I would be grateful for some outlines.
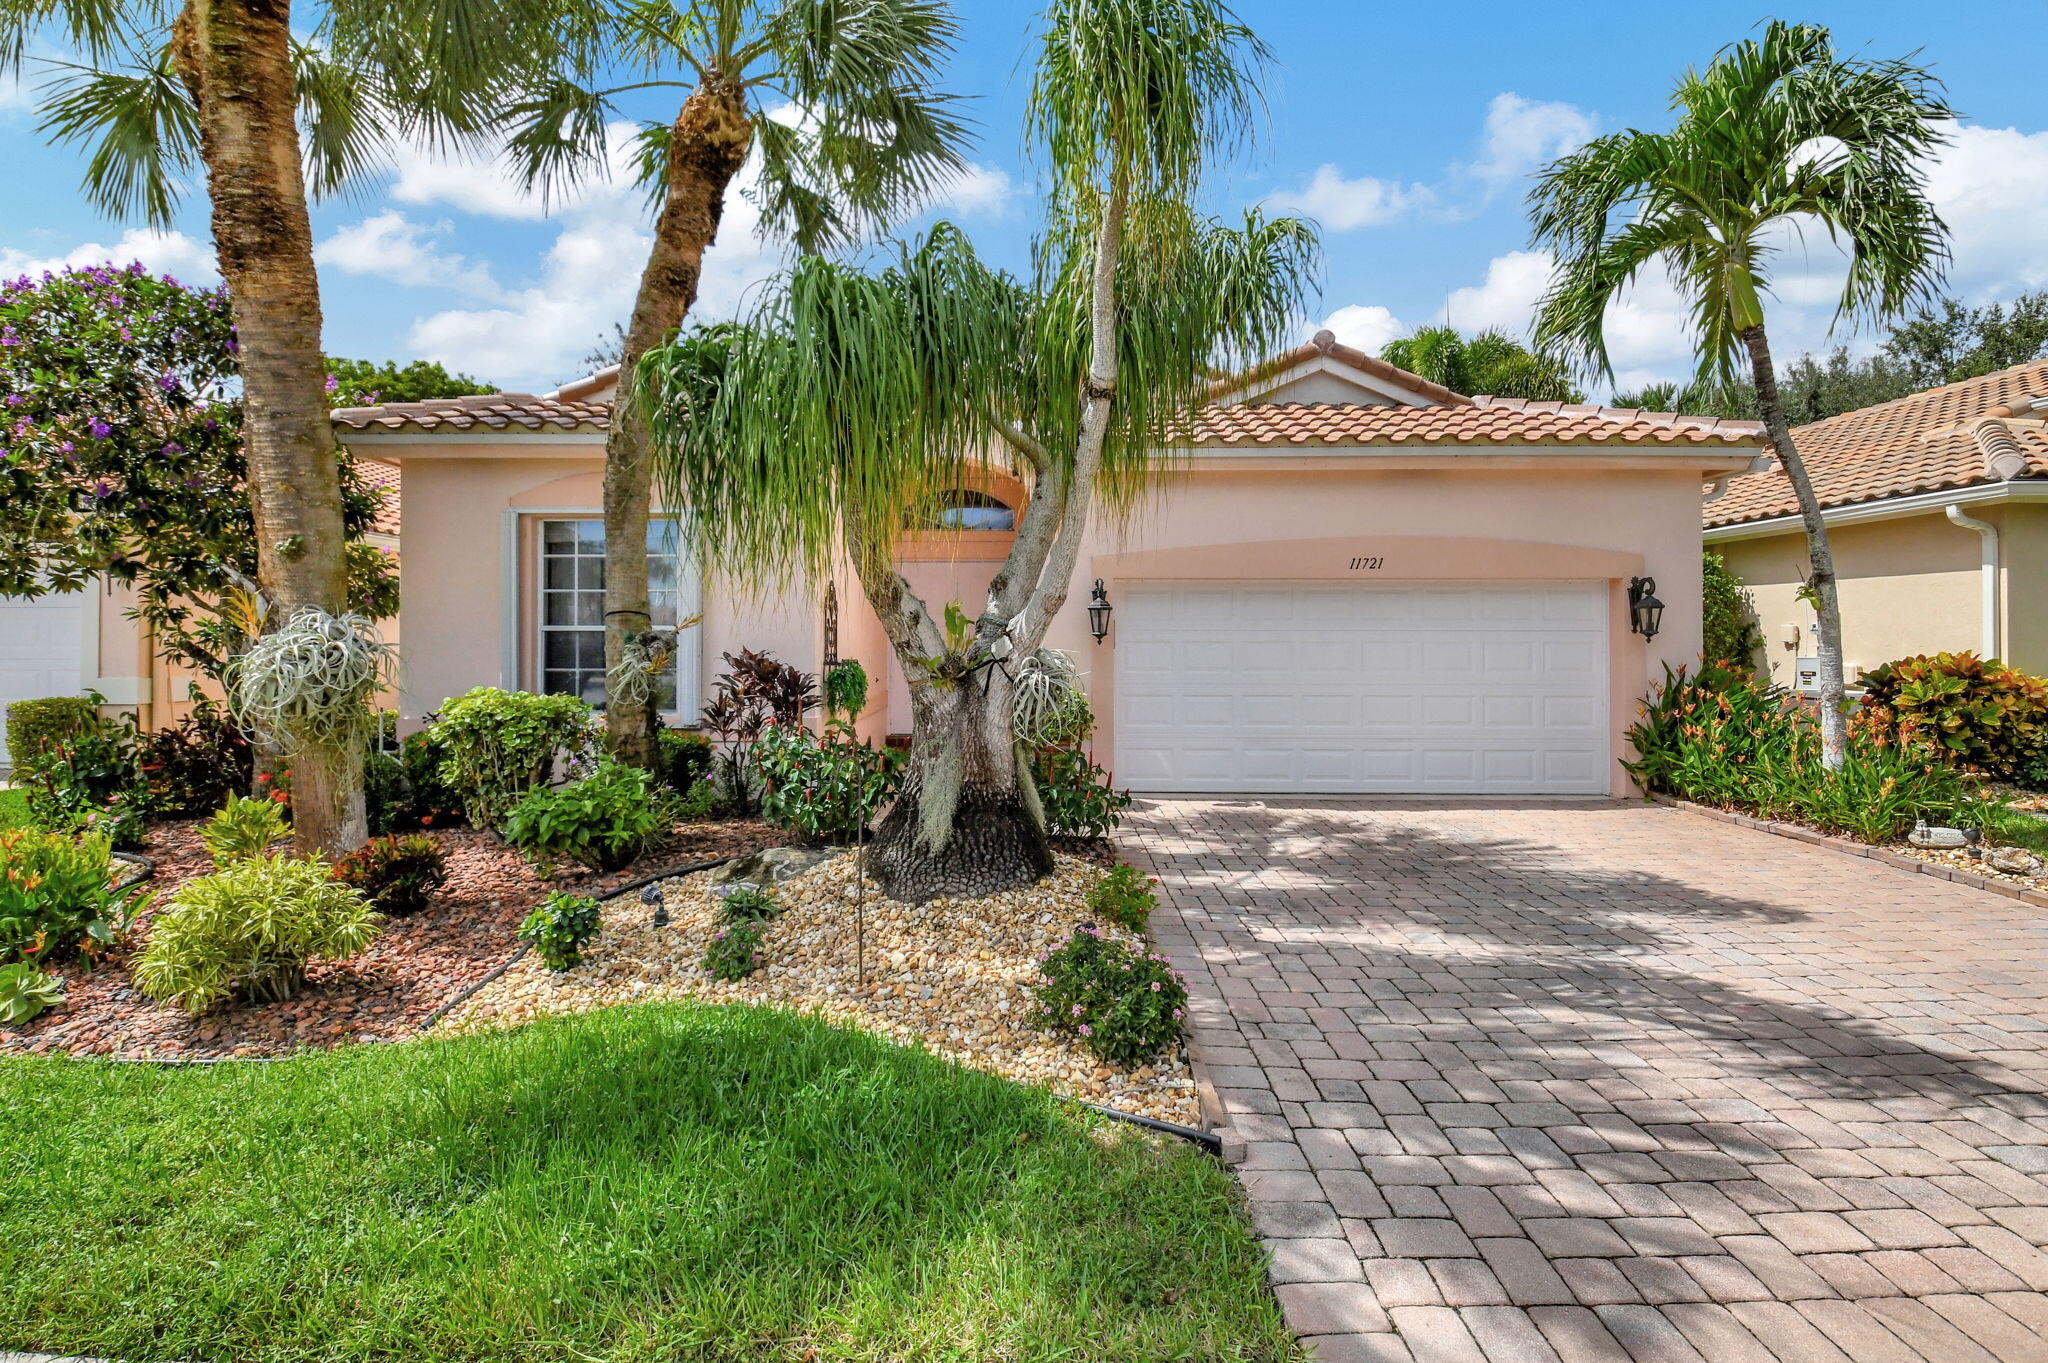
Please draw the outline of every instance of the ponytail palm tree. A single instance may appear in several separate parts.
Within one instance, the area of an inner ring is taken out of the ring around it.
[[[1773,21],[1758,38],[1726,48],[1704,71],[1687,72],[1672,97],[1678,120],[1668,133],[1629,131],[1597,139],[1543,171],[1531,196],[1534,240],[1557,256],[1556,275],[1540,306],[1535,339],[1612,376],[1604,329],[1608,305],[1654,262],[1660,262],[1691,308],[1701,381],[1730,381],[1745,358],[1773,449],[1793,486],[1807,533],[1811,570],[1804,591],[1819,620],[1820,710],[1825,761],[1839,768],[1845,749],[1843,654],[1835,571],[1821,507],[1790,433],[1768,341],[1764,305],[1780,240],[1788,232],[1818,225],[1850,257],[1836,320],[1889,318],[1933,295],[1947,263],[1946,230],[1927,198],[1923,157],[1943,143],[1952,113],[1930,73],[1912,63],[1839,57],[1826,29]]]
[[[308,608],[336,616],[348,610],[342,482],[323,389],[320,304],[306,194],[334,192],[354,173],[375,166],[387,131],[464,135],[480,129],[498,49],[466,35],[521,30],[531,5],[473,0],[335,0],[297,37],[288,0],[0,0],[0,75],[17,71],[30,39],[43,38],[75,55],[45,86],[45,132],[89,147],[86,192],[103,209],[165,225],[176,208],[182,176],[203,165],[211,201],[214,244],[234,315],[244,399],[242,431],[254,520],[259,584],[275,623]],[[311,739],[293,756],[295,836],[301,850],[347,850],[365,838],[359,745]],[[409,68],[433,70],[435,81],[395,80],[360,54],[372,50],[405,51]]]
[[[906,899],[987,894],[1036,880],[1052,867],[1043,818],[1014,733],[1011,667],[1036,653],[1067,596],[1093,505],[1128,507],[1161,456],[1183,446],[1218,365],[1260,359],[1277,346],[1302,304],[1317,252],[1310,229],[1292,220],[1208,221],[1190,209],[1209,167],[1234,147],[1258,109],[1261,44],[1217,0],[1056,0],[1048,12],[1028,111],[1047,173],[1049,215],[1026,279],[990,268],[955,227],[942,223],[877,271],[807,257],[771,285],[744,325],[694,333],[647,356],[640,370],[665,490],[691,502],[690,532],[713,565],[750,580],[820,580],[843,554],[850,562],[909,682],[914,732],[901,792],[878,827],[871,865],[890,894]],[[975,462],[992,462],[1030,484],[1030,495],[1010,552],[981,601],[963,608],[920,600],[896,568],[896,543]]]
[[[540,78],[511,109],[513,158],[527,182],[547,193],[609,164],[618,96],[670,88],[685,94],[672,121],[645,125],[636,136],[640,166],[658,204],[653,240],[625,330],[605,462],[607,724],[616,754],[644,766],[653,758],[652,703],[631,659],[636,636],[651,625],[646,547],[652,485],[649,436],[632,389],[640,356],[675,334],[696,302],[705,253],[716,239],[727,195],[752,151],[759,153],[761,229],[810,252],[845,244],[926,203],[947,176],[961,167],[966,130],[934,83],[957,26],[942,0],[560,0],[557,26],[541,40]]]

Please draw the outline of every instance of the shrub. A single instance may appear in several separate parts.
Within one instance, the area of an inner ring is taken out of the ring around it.
[[[16,781],[25,788],[32,818],[50,830],[85,829],[106,835],[116,849],[140,847],[151,802],[141,763],[141,742],[133,718],[105,719],[91,712],[74,727],[42,737],[25,753],[13,753]]]
[[[98,723],[97,699],[83,696],[62,696],[17,701],[5,706],[5,721],[7,746],[11,762],[18,768],[30,762],[48,746]]]
[[[202,840],[216,866],[224,869],[233,862],[261,857],[272,844],[287,835],[288,829],[281,805],[276,800],[235,797],[219,810],[201,830]]]
[[[1086,1049],[1111,1064],[1131,1068],[1160,1057],[1178,1038],[1187,1000],[1183,981],[1160,954],[1144,952],[1101,936],[1091,924],[1081,924],[1071,937],[1041,962],[1042,982],[1034,988],[1038,1006],[1031,1020],[1042,1029],[1077,1038]]]
[[[111,943],[124,931],[145,894],[139,889],[116,891],[110,887],[113,873],[108,840],[102,835],[73,836],[34,829],[0,829],[0,961],[46,958],[75,946],[93,947]]]
[[[378,911],[393,916],[408,916],[424,908],[430,896],[447,883],[446,853],[433,837],[423,834],[376,837],[343,858],[334,867],[335,878],[359,890]]]
[[[701,822],[720,817],[729,807],[729,802],[723,790],[709,779],[698,779],[680,800],[676,808],[677,817],[682,821]]]
[[[252,746],[224,707],[203,698],[176,726],[151,732],[140,746],[140,765],[152,812],[165,815],[192,816],[219,808],[226,800],[249,790],[255,772]]]
[[[1908,742],[1929,749],[1949,761],[2003,779],[2013,779],[2048,738],[2048,683],[1994,660],[1984,661],[1969,653],[1944,653],[1899,659],[1863,675],[1864,710]]]
[[[359,954],[376,939],[381,922],[359,891],[336,880],[324,859],[277,856],[236,860],[217,872],[184,883],[150,923],[148,943],[132,972],[137,986],[157,1001],[177,1004],[196,1015],[231,998],[276,1001],[290,997],[303,982],[307,966],[315,959],[340,959]]]
[[[595,750],[599,729],[595,711],[578,697],[543,695],[481,687],[446,702],[432,731],[444,780],[458,793],[469,821],[479,828],[495,828],[528,791],[548,784],[558,755],[565,756],[572,769],[587,763]]]
[[[2042,742],[2032,749],[2022,758],[2014,777],[2016,784],[2028,791],[2048,791],[2048,742]]]
[[[853,740],[850,734],[840,731],[821,739],[799,725],[768,724],[752,747],[751,756],[759,777],[761,816],[808,841],[853,836],[889,797],[900,767],[894,756]]]
[[[1153,881],[1134,867],[1120,864],[1102,876],[1088,893],[1086,904],[1090,911],[1132,932],[1142,932],[1157,902],[1157,897],[1150,887]]]
[[[703,711],[702,722],[721,750],[724,783],[732,803],[745,812],[750,809],[754,771],[747,754],[768,724],[800,727],[804,716],[819,703],[815,676],[776,659],[768,653],[742,649],[739,654],[723,654],[728,670],[716,682],[713,698]]]
[[[1122,813],[1134,802],[1129,792],[1116,790],[1110,783],[1110,774],[1078,747],[1041,747],[1033,756],[1031,773],[1049,834],[1097,838],[1109,834],[1120,822]]]
[[[463,820],[463,802],[458,791],[449,784],[442,771],[443,755],[435,730],[430,728],[407,736],[400,743],[398,757],[405,776],[408,801],[401,826],[440,827],[458,826]]]
[[[565,859],[603,873],[629,864],[656,834],[671,822],[672,802],[643,769],[606,759],[589,776],[562,788],[533,790],[512,810],[503,827],[507,843],[525,852],[544,872]]]
[[[0,1024],[22,1025],[63,1002],[64,991],[61,981],[28,962],[0,965]]]
[[[755,973],[761,967],[760,951],[765,939],[766,924],[758,919],[728,923],[715,932],[702,958],[703,969],[715,979],[730,982],[741,980]]]
[[[569,895],[556,891],[530,913],[519,928],[518,937],[529,944],[550,970],[565,971],[580,964],[582,948],[599,933],[601,925],[601,908],[593,898]]]
[[[749,885],[741,887],[722,897],[720,908],[720,919],[726,923],[759,922],[771,919],[779,913],[780,909],[772,890]]]
[[[1844,767],[1832,772],[1823,766],[1815,712],[1755,680],[1712,666],[1695,676],[1667,668],[1664,684],[1644,705],[1642,718],[1627,732],[1640,757],[1624,766],[1646,790],[1667,792],[1706,804],[1744,809],[1765,817],[1796,820],[1875,843],[1900,838],[1920,819],[1947,824],[1982,818],[1986,807],[1962,776],[1928,751],[1899,741],[1864,715],[1851,716]]]
[[[1703,552],[1703,655],[1707,660],[1748,676],[1754,673],[1756,652],[1763,641],[1755,621],[1754,604],[1742,581],[1729,572],[1722,556],[1708,549]]]
[[[373,751],[366,755],[363,771],[366,825],[372,836],[383,836],[412,825],[412,792],[403,764],[396,756],[380,751]]]
[[[716,756],[709,737],[695,731],[664,728],[657,733],[657,774],[662,783],[679,796],[686,795],[709,773]]]

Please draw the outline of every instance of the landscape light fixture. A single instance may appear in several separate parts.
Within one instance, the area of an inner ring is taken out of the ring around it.
[[[1098,578],[1094,581],[1092,594],[1087,609],[1090,632],[1096,644],[1100,645],[1106,637],[1113,608],[1107,596],[1104,580]]]
[[[1642,576],[1631,579],[1629,591],[1630,622],[1632,631],[1649,640],[1654,638],[1660,630],[1664,604],[1655,595],[1655,582],[1652,577]]]

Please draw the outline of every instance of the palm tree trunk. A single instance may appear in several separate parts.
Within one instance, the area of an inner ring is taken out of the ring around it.
[[[632,393],[635,367],[644,351],[663,343],[682,322],[697,298],[704,254],[716,238],[728,187],[745,162],[753,135],[740,90],[726,82],[708,80],[685,101],[671,129],[667,155],[667,189],[624,343],[606,450],[604,489],[606,664],[614,667],[629,636],[650,626],[646,543],[652,493],[652,441]],[[620,760],[650,768],[654,754],[654,705],[627,703],[608,678],[606,723],[612,750]]]
[[[174,60],[198,107],[201,155],[207,170],[216,252],[234,312],[244,390],[243,433],[258,550],[258,579],[276,622],[307,606],[338,614],[346,608],[346,565],[339,462],[325,401],[320,302],[296,119],[289,0],[188,0],[174,27]],[[299,852],[346,852],[366,840],[361,753],[352,745],[306,745],[292,759],[295,844]]]
[[[1758,325],[1740,331],[1751,360],[1757,398],[1771,443],[1794,489],[1807,535],[1810,569],[1806,593],[1818,617],[1818,701],[1824,766],[1839,771],[1846,759],[1846,695],[1842,628],[1836,577],[1829,536],[1820,505],[1792,437],[1776,382],[1774,366],[1764,326]]]

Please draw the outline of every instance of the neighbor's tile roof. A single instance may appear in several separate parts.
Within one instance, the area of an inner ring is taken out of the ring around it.
[[[2048,360],[2039,360],[1988,375],[1940,387],[1795,428],[1792,436],[1822,505],[1831,507],[2048,474],[2048,430],[2028,400],[2048,396]],[[1799,508],[1788,478],[1776,467],[1730,479],[1724,494],[1704,504],[1705,525],[1714,527],[1795,514]]]
[[[382,492],[381,508],[372,522],[372,530],[392,536],[399,536],[401,525],[401,476],[399,467],[386,461],[370,459],[357,460],[357,468],[363,479]]]
[[[500,393],[338,409],[331,414],[344,439],[350,430],[372,433],[449,431],[488,432],[540,431],[553,432],[602,431],[609,427],[609,402],[566,399],[559,395]]]
[[[1309,403],[1211,406],[1204,411],[1193,436],[1197,445],[1250,446],[1544,445],[1555,446],[1663,445],[1754,446],[1762,441],[1757,423],[1624,409],[1481,396],[1460,405],[1415,406]]]

